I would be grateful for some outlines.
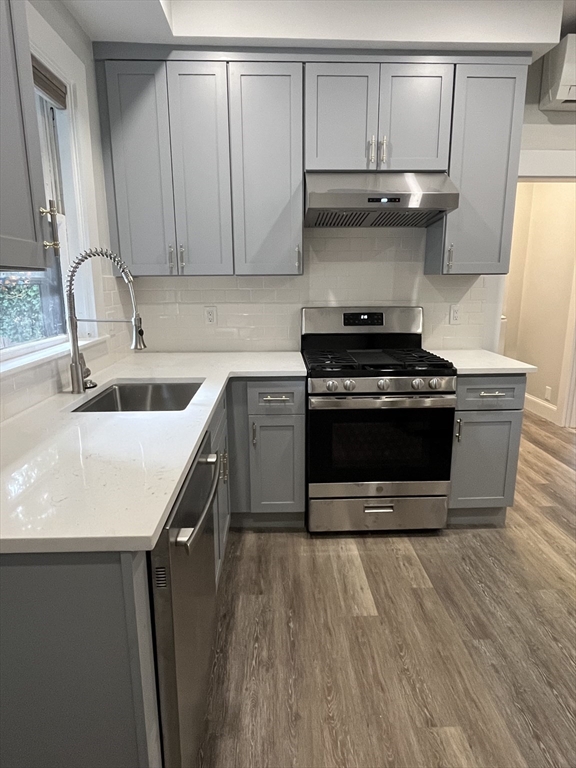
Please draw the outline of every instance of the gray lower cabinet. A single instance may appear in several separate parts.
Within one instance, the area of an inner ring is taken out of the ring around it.
[[[288,513],[304,511],[305,497],[304,469],[305,465],[304,449],[305,441],[305,415],[254,415],[250,417],[251,442],[250,467],[251,510],[253,514],[262,513]]]
[[[303,183],[302,151],[302,63],[245,63],[231,62],[229,66],[230,121],[235,272],[239,275],[300,274],[302,270]]]
[[[177,273],[176,246],[166,71],[166,63],[155,61],[106,61],[107,104],[109,116],[111,153],[113,169],[113,189],[116,207],[116,223],[120,255],[129,265],[134,275],[168,275]]]
[[[454,65],[430,64],[311,63],[306,65],[305,162],[307,170],[364,170],[445,171],[448,167]]]
[[[523,414],[521,410],[511,411],[496,410],[490,411],[472,411],[465,410],[456,412],[456,421],[451,474],[451,489],[449,503],[449,508],[502,508],[513,504]]]
[[[148,571],[145,551],[0,555],[0,613],[4,630],[0,634],[0,681],[2,693],[2,716],[0,720],[0,767],[7,768],[158,768],[162,764],[156,689],[154,650],[151,622]]]
[[[167,63],[171,145],[178,258],[178,275],[233,275],[232,219],[228,116],[227,67],[226,62],[181,62],[171,61]]]
[[[18,0],[0,0],[0,176],[0,267],[4,269],[36,270],[45,268],[44,240],[40,209],[44,204],[44,192],[39,132],[36,114],[31,59],[26,17],[26,4]]]
[[[450,169],[449,173],[460,193],[458,208],[430,227],[427,233],[425,274],[506,274],[509,269],[510,254],[526,84],[526,67],[518,65],[483,65],[464,64],[456,66]]]
[[[228,473],[231,522],[234,527],[265,529],[283,529],[302,530],[304,526],[305,498],[305,383],[303,379],[288,378],[283,380],[266,379],[232,380],[227,388],[229,450]]]

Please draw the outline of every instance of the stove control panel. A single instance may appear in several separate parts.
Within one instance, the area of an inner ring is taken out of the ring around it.
[[[385,392],[391,395],[404,393],[413,394],[424,391],[435,391],[439,394],[456,392],[456,376],[417,377],[409,376],[391,376],[387,378],[363,377],[355,379],[323,378],[312,377],[308,379],[308,392],[312,394],[349,392],[353,391],[357,394],[368,394],[372,393],[379,394]]]
[[[384,326],[384,314],[381,312],[343,312],[343,326]]]

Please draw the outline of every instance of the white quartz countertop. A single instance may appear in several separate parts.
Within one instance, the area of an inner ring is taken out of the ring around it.
[[[231,377],[269,377],[306,376],[306,372],[300,352],[236,353],[136,353],[96,375],[100,388],[78,397],[64,392],[4,422],[0,430],[0,552],[15,553],[152,550],[202,439],[218,401]],[[124,413],[74,413],[70,411],[113,381],[125,379],[203,381],[191,404],[184,411]],[[534,366],[484,350],[439,350],[435,353],[453,362],[460,374],[521,374],[536,371]]]
[[[454,350],[445,349],[441,350],[428,350],[453,363],[459,375],[483,375],[525,374],[535,372],[537,367],[527,363],[503,356],[487,350],[477,349],[458,349]]]
[[[299,352],[240,353],[141,353],[132,355],[94,376],[102,389],[112,381],[120,379],[160,379],[202,381],[202,386],[184,411],[124,413],[71,413],[72,409],[99,390],[80,396],[60,394],[4,422],[1,427],[0,552],[17,553],[148,550],[153,548],[227,383],[232,376],[259,377],[306,376],[305,366]]]

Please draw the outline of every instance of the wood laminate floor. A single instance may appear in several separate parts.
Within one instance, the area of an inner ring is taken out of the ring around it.
[[[527,413],[523,434],[516,499],[505,529],[450,530],[439,534],[313,538],[301,533],[232,533],[221,585],[222,598],[203,763],[208,768],[320,768],[326,766],[366,768],[576,768],[575,477],[574,434]]]

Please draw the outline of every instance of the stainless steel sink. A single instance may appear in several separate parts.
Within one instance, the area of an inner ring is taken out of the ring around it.
[[[132,382],[113,384],[88,401],[73,410],[76,412],[124,412],[147,411],[163,411],[182,410],[186,408],[200,387],[202,383],[180,382]]]

